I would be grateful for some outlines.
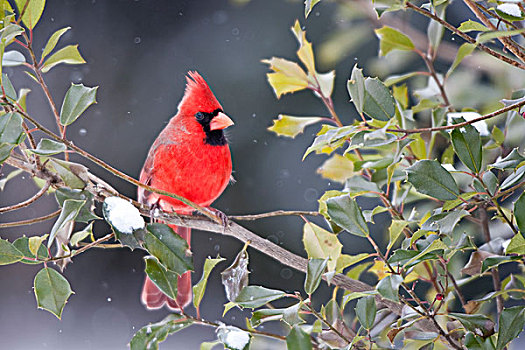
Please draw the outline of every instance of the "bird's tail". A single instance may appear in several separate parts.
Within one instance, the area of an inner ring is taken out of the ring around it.
[[[178,277],[177,290],[177,296],[176,300],[172,299],[167,296],[151,281],[147,275],[146,276],[141,296],[142,303],[149,309],[158,309],[162,307],[166,304],[171,310],[179,310],[185,308],[192,300],[192,290],[191,271],[188,271]],[[169,225],[176,233],[187,241],[190,246],[191,234],[191,228],[181,227],[173,225]]]

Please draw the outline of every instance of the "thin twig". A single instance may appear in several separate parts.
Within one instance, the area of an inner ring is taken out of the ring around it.
[[[44,195],[49,188],[51,182],[47,181],[45,185],[34,195],[30,198],[24,201],[17,204],[0,208],[0,213],[2,213],[10,211],[19,209],[27,206],[39,199],[42,195]]]
[[[24,6],[21,11],[19,16],[18,17],[18,18],[15,23],[18,24],[20,24],[21,20],[25,13],[30,2],[29,0],[25,2]]]
[[[286,337],[284,336],[279,335],[255,329],[248,329],[241,327],[236,327],[244,331],[255,335],[267,337],[277,339],[282,341],[286,341]],[[222,326],[218,323],[199,318],[194,317],[184,312],[181,312],[181,316],[182,315],[188,319],[192,320],[195,323],[203,325],[215,327],[216,328]]]
[[[49,89],[43,78],[42,73],[35,55],[34,51],[32,47],[32,43],[31,43],[24,31],[23,35],[27,43],[27,48],[30,54],[32,61],[32,68],[35,73],[37,80],[43,91],[54,115],[57,127],[61,134],[63,132],[63,127],[60,122],[60,115],[57,108],[55,103],[52,97]]]
[[[119,243],[110,244],[112,243],[106,244],[98,244],[97,242],[97,244],[90,247],[91,248],[110,249],[114,249],[125,248],[125,246]],[[81,247],[84,247],[90,245],[91,243],[84,242],[80,242],[77,244]]]
[[[98,239],[97,240],[86,245],[77,250],[72,251],[71,253],[63,256],[49,258],[44,260],[44,262],[56,261],[74,257],[75,256],[80,254],[86,251],[91,248],[99,245],[99,244],[114,238],[114,233],[110,233],[103,237]]]
[[[418,53],[425,63],[427,67],[429,72],[436,83],[439,89],[444,102],[450,113],[453,111],[450,101],[445,90],[444,84],[445,83],[438,78],[438,77],[433,63],[426,54],[416,49],[416,53]]]
[[[440,258],[440,262],[443,268],[450,279],[453,285],[454,289],[463,308],[465,309],[466,301],[466,300],[457,283],[453,275],[449,270],[447,266],[447,262],[441,257]]]
[[[463,0],[463,1],[483,24],[488,27],[493,31],[497,31],[497,27],[493,25],[490,21],[471,0]],[[519,47],[516,47],[512,39],[508,37],[498,37],[497,39],[502,43],[505,48],[511,52],[523,62],[525,62],[525,53],[521,52]]]
[[[481,10],[485,12],[498,19],[498,21],[502,22],[506,24],[514,29],[521,29],[513,23],[505,19],[494,12],[489,12],[491,11],[480,3],[476,2],[474,4]],[[520,35],[525,38],[525,32],[521,32]]]
[[[249,215],[231,215],[227,217],[234,220],[245,221],[249,221],[272,217],[281,216],[299,216],[303,215],[310,216],[317,216],[322,215],[318,212],[314,211],[291,211],[279,210],[265,213]]]
[[[311,311],[314,316],[325,324],[330,328],[330,330],[337,334],[338,336],[348,344],[352,341],[346,337],[329,322],[321,315],[310,305],[305,303],[304,305]]]
[[[525,64],[518,62],[491,49],[485,45],[477,42],[477,41],[465,33],[461,31],[454,26],[435,15],[430,12],[419,7],[409,2],[406,2],[405,6],[425,16],[434,20],[442,25],[451,31],[470,43],[477,45],[478,48],[495,57],[502,61],[521,69],[525,69]]]
[[[507,112],[525,105],[525,100],[524,100],[500,109],[493,112],[468,121],[463,122],[451,125],[442,126],[436,127],[420,128],[416,129],[386,129],[386,131],[393,132],[397,132],[407,134],[425,133],[437,131],[441,131],[459,128],[468,125],[484,120],[492,118],[501,114]]]
[[[484,238],[487,243],[490,243],[491,239],[490,231],[489,226],[489,219],[485,207],[481,206],[479,209],[479,214],[481,225],[482,230]],[[494,267],[491,271],[492,278],[495,291],[497,292],[501,290],[501,283],[499,275],[498,267]],[[503,310],[504,305],[503,304],[503,300],[501,295],[496,296],[497,311],[499,316]]]
[[[521,182],[516,185],[515,185],[510,188],[505,190],[498,193],[491,199],[496,200],[499,198],[511,193],[524,186],[525,184],[525,182]]]
[[[62,209],[58,209],[58,210],[54,212],[44,216],[26,220],[23,220],[15,222],[4,223],[0,223],[0,228],[16,227],[17,226],[30,225],[36,223],[42,222],[55,217],[59,215]]]
[[[457,345],[447,332],[444,331],[444,330],[435,319],[435,314],[431,313],[427,308],[425,308],[424,304],[414,291],[404,282],[402,282],[401,285],[406,292],[410,295],[412,299],[421,309],[416,308],[407,301],[400,294],[400,300],[406,305],[410,307],[417,312],[423,316],[431,320],[436,330],[438,331],[440,335],[444,337],[449,344],[454,348],[458,350],[463,350],[458,344]],[[378,246],[370,235],[366,237],[373,247],[377,254],[381,260],[393,275],[398,274],[384,256]]]

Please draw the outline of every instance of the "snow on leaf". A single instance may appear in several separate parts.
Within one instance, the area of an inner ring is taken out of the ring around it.
[[[108,222],[118,231],[125,234],[132,234],[134,230],[145,228],[145,223],[138,209],[129,202],[119,197],[109,197],[104,200],[104,215]]]
[[[503,3],[499,5],[498,5],[496,9],[501,12],[509,16],[519,18],[523,17],[523,14],[518,5],[519,4],[511,3]]]
[[[482,116],[478,113],[476,112],[456,112],[454,113],[448,113],[447,115],[448,125],[452,125],[454,124],[453,120],[455,119],[453,118],[464,118],[466,122],[478,118]],[[487,136],[490,134],[488,128],[488,127],[485,121],[479,121],[472,124],[472,125],[477,129],[481,136]]]
[[[250,343],[251,337],[249,333],[238,328],[237,327],[229,326],[222,324],[216,329],[218,339],[224,344],[226,349],[242,350]]]

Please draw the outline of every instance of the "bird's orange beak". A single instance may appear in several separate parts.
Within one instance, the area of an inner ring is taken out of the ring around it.
[[[226,128],[234,124],[234,123],[227,115],[222,112],[220,112],[211,120],[210,125],[210,130],[221,130]]]

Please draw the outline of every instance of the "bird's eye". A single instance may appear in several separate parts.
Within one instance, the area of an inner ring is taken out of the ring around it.
[[[203,120],[204,118],[204,114],[201,112],[199,112],[195,114],[195,118],[199,121]]]

